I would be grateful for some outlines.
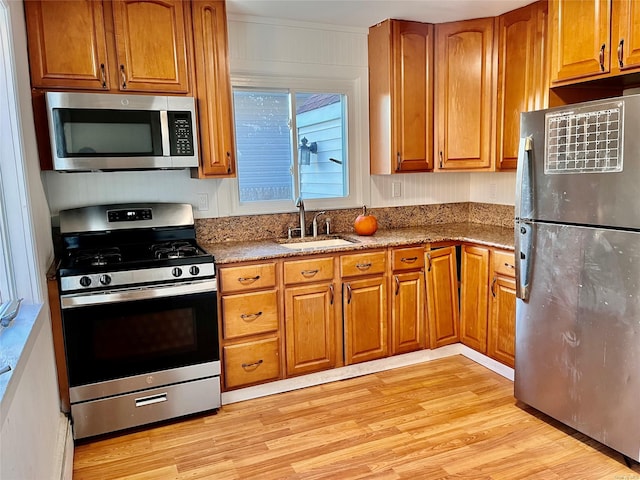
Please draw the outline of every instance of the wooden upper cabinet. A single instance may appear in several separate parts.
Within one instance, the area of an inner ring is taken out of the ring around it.
[[[24,4],[27,29],[31,78],[32,86],[40,88],[66,88],[96,90],[110,89],[109,71],[103,2],[91,0],[49,1],[26,0]]]
[[[493,51],[494,18],[477,19],[436,25],[435,30],[436,51],[435,60],[435,115],[434,125],[436,144],[436,170],[490,170],[492,166],[492,125],[495,102],[495,63]]]
[[[545,60],[547,2],[543,1],[506,13],[498,18],[497,44],[498,64],[497,112],[496,121],[496,170],[516,170],[520,133],[520,113],[547,107],[548,71]]]
[[[211,176],[220,177],[235,177],[235,150],[232,93],[228,63],[227,32],[225,4],[223,0],[192,0],[192,7],[195,67],[195,87],[198,100],[198,110],[200,137],[200,151],[201,159],[197,177],[206,178]]]
[[[613,2],[612,19],[612,60],[612,71],[615,73],[626,73],[640,70],[640,3],[636,0],[616,0]]]
[[[556,83],[568,80],[583,79],[606,74],[610,71],[611,39],[611,0],[550,0],[551,50],[551,74],[552,82]]]
[[[186,93],[190,92],[189,77],[189,64],[187,27],[185,17],[185,5],[182,0],[113,0],[114,35],[117,58],[116,67],[119,79],[117,83],[120,91],[146,91],[176,93]]]
[[[433,36],[433,25],[409,21],[387,20],[370,28],[368,37],[369,57],[370,158],[372,174],[387,174],[417,171],[428,171],[433,169]]]
[[[190,59],[190,19],[185,14],[185,4],[180,0],[124,0],[102,1],[95,0],[51,1],[26,0],[25,5],[32,88],[151,92],[185,94],[191,91],[189,77]]]

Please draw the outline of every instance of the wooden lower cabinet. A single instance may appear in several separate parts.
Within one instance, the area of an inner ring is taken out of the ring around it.
[[[334,368],[336,364],[336,319],[334,289],[333,283],[323,283],[319,284],[299,286],[285,289],[285,324],[286,346],[286,371],[289,376],[296,375]]]
[[[387,357],[388,353],[387,328],[388,318],[387,290],[386,286],[387,276],[377,276],[372,278],[343,280],[343,313],[345,344],[345,364],[347,365]]]
[[[515,363],[515,321],[516,315],[515,308],[516,304],[515,275],[514,259],[513,252],[499,251],[492,251],[492,259],[490,296],[487,354],[491,357],[513,368]]]
[[[488,296],[489,282],[489,248],[463,244],[461,254],[460,310],[460,341],[466,345],[482,353],[487,353]]]
[[[459,318],[458,287],[456,253],[456,247],[452,245],[439,248],[432,248],[426,254],[426,261],[427,275],[426,273],[429,347],[433,349],[446,345],[459,342]]]
[[[257,340],[231,345],[223,346],[223,356],[225,385],[227,389],[280,379],[280,354],[279,338],[266,338],[268,339]]]

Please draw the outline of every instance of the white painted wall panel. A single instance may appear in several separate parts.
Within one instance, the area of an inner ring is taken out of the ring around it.
[[[409,174],[387,175],[375,175],[371,177],[371,205],[377,207],[463,202],[469,201],[469,173],[411,173]],[[395,188],[396,192],[399,188],[400,197],[393,197],[394,184],[399,184]]]
[[[516,176],[515,172],[501,172],[497,173],[470,173],[469,198],[469,202],[488,203],[510,205],[515,205],[515,194]]]

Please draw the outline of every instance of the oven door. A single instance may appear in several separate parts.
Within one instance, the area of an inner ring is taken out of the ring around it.
[[[70,294],[61,296],[62,318],[67,365],[72,401],[81,401],[154,386],[182,382],[219,374],[219,354],[217,325],[216,280],[199,282],[84,294]]]

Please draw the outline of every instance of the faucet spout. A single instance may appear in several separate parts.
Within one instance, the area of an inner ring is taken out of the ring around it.
[[[301,238],[305,238],[306,223],[305,214],[305,210],[304,203],[302,197],[298,197],[296,201],[296,206],[299,210],[300,228],[300,232]]]

